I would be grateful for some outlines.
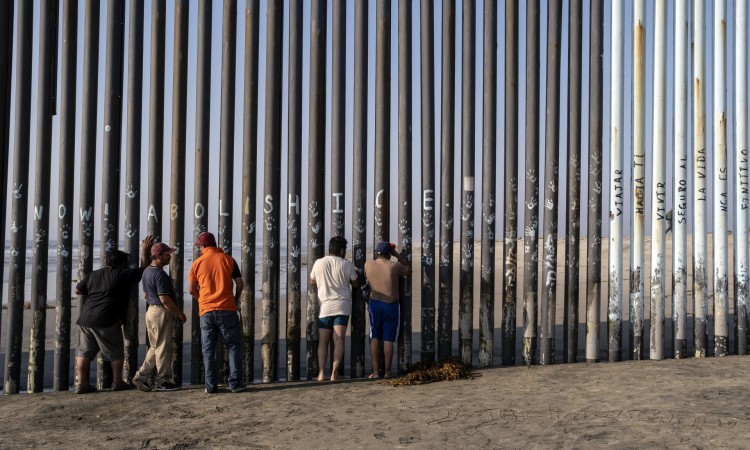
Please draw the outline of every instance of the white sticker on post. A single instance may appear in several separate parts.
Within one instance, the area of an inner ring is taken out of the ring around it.
[[[474,177],[472,176],[465,176],[463,180],[464,186],[464,190],[467,191],[474,191]]]

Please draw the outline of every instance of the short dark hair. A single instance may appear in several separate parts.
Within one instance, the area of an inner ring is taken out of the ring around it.
[[[107,252],[105,260],[105,265],[109,267],[127,267],[129,257],[128,253],[118,250],[114,250],[116,251]]]
[[[344,237],[340,236],[333,236],[329,241],[329,254],[339,254],[343,250],[347,248],[348,242]]]

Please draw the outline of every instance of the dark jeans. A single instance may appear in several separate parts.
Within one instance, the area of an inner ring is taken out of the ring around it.
[[[230,370],[229,381],[231,389],[236,389],[244,385],[241,360],[242,356],[241,323],[237,311],[210,311],[200,317],[200,322],[205,374],[205,387],[208,392],[213,392],[217,390],[215,349],[216,350],[218,332],[221,332],[223,339],[229,350],[229,362]]]

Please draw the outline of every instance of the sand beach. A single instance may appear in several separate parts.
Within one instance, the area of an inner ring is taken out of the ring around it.
[[[4,429],[0,436],[1,448],[138,448],[161,449],[218,448],[603,448],[747,448],[750,431],[750,392],[747,379],[748,358],[734,356],[722,358],[499,368],[480,370],[478,378],[418,386],[388,387],[375,381],[355,380],[333,383],[301,382],[255,385],[245,392],[234,395],[227,390],[210,396],[197,386],[167,393],[107,392],[77,396],[69,392],[6,396],[0,398]]]
[[[69,392],[0,396],[0,414],[7,425],[0,435],[0,448],[62,448],[81,447],[182,449],[187,448],[503,448],[507,447],[566,448],[612,447],[617,448],[738,448],[746,446],[745,439],[750,433],[750,385],[747,376],[750,356],[677,360],[586,363],[521,367],[519,342],[515,367],[495,367],[477,371],[478,378],[418,386],[394,387],[368,380],[352,379],[334,383],[298,382],[255,383],[245,393],[233,394],[224,388],[218,395],[204,394],[202,386],[184,386],[181,391],[162,393],[106,392],[77,396]],[[564,267],[564,239],[558,240],[557,338],[555,362],[562,363],[562,326]],[[623,317],[623,360],[628,358],[628,332],[629,242],[624,242]],[[604,240],[602,264],[602,321],[600,325],[601,359],[606,361],[606,279],[608,248]],[[413,361],[419,359],[419,275],[414,276]],[[495,308],[495,366],[501,361],[500,309]],[[47,310],[47,354],[54,348],[54,310]],[[520,341],[523,258],[519,254],[518,335]],[[585,319],[585,265],[580,278],[580,321]],[[496,247],[496,290],[501,286],[502,247],[500,242]],[[585,324],[579,326],[579,360],[584,360]],[[665,355],[671,355],[671,325],[667,319]],[[475,287],[478,291],[480,244],[476,243]],[[476,354],[479,301],[474,301],[475,358]],[[670,317],[671,278],[668,273],[666,318]],[[260,302],[256,302],[256,339],[260,338]],[[458,301],[454,301],[454,349],[458,315]],[[280,344],[280,368],[283,374],[285,341]],[[286,317],[285,296],[281,295],[280,318]],[[646,268],[650,267],[650,241],[646,241]],[[586,244],[582,240],[580,259],[584,265]],[[256,378],[259,374],[260,352],[256,351]],[[672,264],[668,240],[666,264]],[[649,277],[646,277],[645,299],[649,296]],[[190,336],[189,320],[184,331],[185,340]],[[692,316],[692,287],[688,310]],[[730,314],[734,293],[730,288]],[[693,276],[689,267],[689,286]],[[28,347],[27,333],[23,349]],[[713,325],[709,323],[711,341]],[[648,299],[645,309],[648,320]]]

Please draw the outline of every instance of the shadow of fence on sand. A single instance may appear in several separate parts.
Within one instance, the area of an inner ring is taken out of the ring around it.
[[[53,383],[53,350],[47,350],[45,356],[45,368],[44,387],[45,391],[51,390]],[[599,327],[600,341],[599,361],[604,362],[608,361],[607,332],[607,322],[601,322]],[[563,364],[563,325],[557,325],[555,331],[555,364]],[[496,328],[494,334],[493,367],[499,367],[502,360],[502,336],[500,328]],[[665,322],[664,352],[665,358],[672,358],[673,353],[672,338],[672,321],[668,318]],[[282,338],[279,342],[279,359],[278,364],[280,381],[284,381],[286,376],[286,341]],[[183,384],[189,383],[190,365],[190,342],[186,340],[183,344]],[[622,361],[631,359],[628,332],[630,325],[628,321],[623,321],[622,334]],[[585,362],[586,324],[580,324],[578,338],[578,362]],[[260,339],[255,339],[254,379],[256,383],[260,383],[261,365]],[[421,333],[412,333],[412,362],[419,362],[421,357]],[[523,327],[516,327],[516,365],[521,365]],[[28,352],[24,352],[22,356],[21,385],[20,390],[25,392],[27,383]],[[643,359],[649,359],[649,321],[645,320],[644,325]],[[350,356],[351,343],[350,336],[346,336],[345,377],[351,377]],[[473,365],[478,368],[478,353],[479,331],[474,329],[474,340]],[[304,380],[306,369],[305,353],[306,345],[304,338],[301,342],[301,374]],[[75,331],[70,360],[70,380],[74,380],[75,354]],[[454,330],[452,339],[453,345],[452,354],[458,355],[458,331]],[[687,355],[691,357],[694,353],[692,334],[691,329],[688,341]],[[708,344],[709,356],[713,356],[713,335],[709,334]],[[729,348],[736,354],[736,344],[734,336],[730,336]],[[143,361],[146,350],[145,345],[141,345],[139,351],[139,363]],[[369,349],[365,355],[366,374],[369,374],[370,366]],[[91,380],[96,380],[96,363],[92,361],[91,370]],[[709,317],[709,330],[713,329],[712,322],[714,317]],[[4,381],[2,372],[0,374],[0,390]],[[4,362],[5,354],[0,352],[0,361]],[[397,355],[394,355],[394,368],[397,364]]]

